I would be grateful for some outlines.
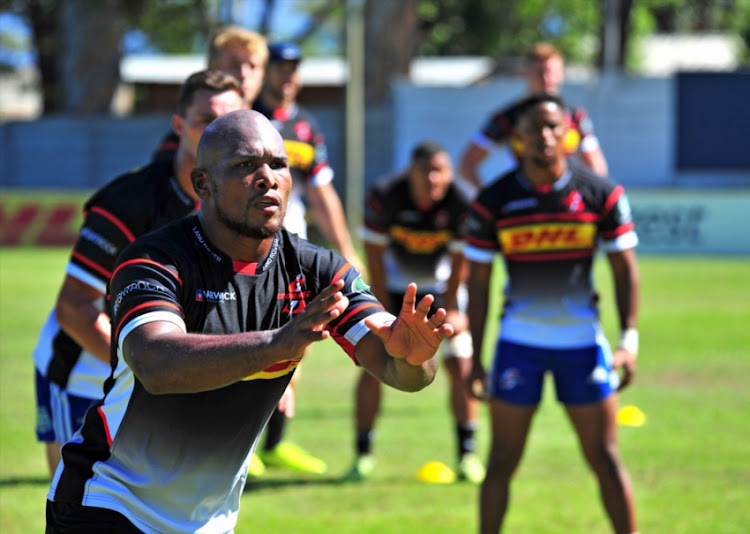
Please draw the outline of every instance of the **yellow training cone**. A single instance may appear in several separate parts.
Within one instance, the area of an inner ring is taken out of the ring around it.
[[[644,413],[637,407],[633,405],[625,405],[620,408],[617,413],[617,424],[624,426],[630,426],[637,427],[641,426],[645,423],[646,417]]]
[[[429,461],[422,466],[416,473],[416,478],[421,481],[431,483],[451,483],[455,481],[456,475],[452,469],[440,461]]]

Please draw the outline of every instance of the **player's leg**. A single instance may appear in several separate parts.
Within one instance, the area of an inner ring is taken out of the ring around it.
[[[471,371],[472,343],[470,334],[466,331],[452,337],[442,343],[440,349],[444,367],[448,373],[450,402],[451,411],[455,425],[457,444],[457,474],[459,479],[479,483],[484,479],[485,469],[476,454],[475,434],[478,424],[479,400],[469,395],[466,389],[465,382]]]
[[[486,475],[481,487],[480,498],[480,534],[497,534],[500,530],[509,502],[511,479],[521,459],[532,419],[537,405],[513,405],[498,399],[492,399],[489,403],[491,419],[492,436]]]
[[[362,369],[355,391],[355,426],[356,430],[355,445],[355,461],[344,477],[349,480],[356,481],[368,478],[374,469],[375,462],[372,450],[374,438],[374,429],[377,417],[380,409],[382,393],[382,383]]]
[[[509,502],[510,483],[523,454],[531,422],[541,398],[545,369],[542,359],[544,351],[531,347],[519,345],[502,340],[498,343],[488,383],[488,389],[492,434],[487,470],[480,494],[480,534],[497,534],[500,530]]]
[[[565,370],[555,372],[555,380],[559,400],[564,403],[568,415],[576,432],[585,459],[597,478],[601,498],[613,528],[617,534],[630,534],[638,531],[637,526],[633,491],[629,476],[621,460],[618,448],[616,415],[618,402],[616,393],[617,381],[611,367],[608,347],[606,343],[577,351],[561,351],[568,364]]]

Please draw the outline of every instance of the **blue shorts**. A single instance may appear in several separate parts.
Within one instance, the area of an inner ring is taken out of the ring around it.
[[[68,394],[64,389],[46,379],[36,368],[36,381],[37,413],[36,427],[37,439],[41,442],[65,442],[72,438],[73,434],[82,424],[87,410],[93,400]]]
[[[615,392],[619,383],[619,377],[612,367],[611,351],[605,340],[592,346],[575,349],[551,349],[528,346],[500,340],[497,345],[488,386],[489,392],[491,396],[512,404],[525,405],[535,405],[540,402],[546,373],[551,372],[554,378],[557,399],[565,405],[587,404],[600,401]]]

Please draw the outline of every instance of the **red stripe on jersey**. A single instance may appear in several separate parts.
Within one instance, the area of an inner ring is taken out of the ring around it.
[[[109,271],[77,252],[73,251],[71,255],[76,259],[90,268],[96,271],[103,276],[108,280],[111,276],[110,270]]]
[[[374,307],[378,308],[383,311],[385,311],[384,307],[379,303],[373,302],[369,302],[361,305],[355,308],[348,313],[340,320],[339,325],[346,324],[349,318],[363,310]],[[332,333],[334,333],[338,330],[338,326],[337,328],[331,329]]]
[[[293,365],[295,365],[301,361],[302,357],[294,359],[276,363],[264,369],[263,372],[277,372],[288,368]]]
[[[100,215],[107,219],[118,227],[120,230],[126,237],[131,242],[135,240],[135,236],[127,227],[122,221],[115,216],[109,212],[99,207],[91,207],[91,211]]]
[[[177,273],[160,263],[150,260],[141,258],[137,258],[126,261],[122,263],[117,267],[112,275],[112,277],[120,271],[123,268],[129,265],[138,264],[143,264],[152,265],[160,268],[168,272],[173,276],[174,276],[179,284],[182,285],[182,281]]]
[[[239,274],[248,275],[255,275],[257,271],[258,262],[254,262],[252,263],[234,260],[232,262],[234,272]]]
[[[499,228],[518,225],[524,225],[534,223],[555,221],[598,222],[599,216],[594,213],[569,213],[543,213],[507,218],[503,219],[497,223],[496,227]]]
[[[147,307],[166,306],[174,309],[178,311],[183,318],[181,309],[173,303],[166,301],[149,301],[136,306],[132,309],[127,312],[120,321],[115,333],[114,340],[117,340],[120,332],[129,317],[137,311]]]
[[[351,264],[347,262],[344,266],[339,269],[336,273],[331,281],[331,285],[337,282],[348,270],[351,266]]]
[[[356,358],[354,354],[355,345],[348,341],[343,335],[332,333],[333,338],[336,343],[341,347],[357,366],[360,365]]]
[[[488,249],[497,250],[498,248],[498,243],[495,241],[487,241],[478,239],[472,236],[466,236],[465,239],[466,243],[477,248],[488,250]]]
[[[609,196],[602,211],[602,216],[608,213],[615,205],[624,192],[624,188],[618,184],[614,189]]]
[[[546,261],[563,260],[584,258],[593,256],[594,252],[593,250],[581,250],[579,251],[555,252],[546,253],[510,254],[505,254],[508,261]]]
[[[97,407],[97,411],[100,415],[106,435],[106,439],[109,446],[111,446],[113,442],[106,416],[103,410],[102,411],[102,406]]]
[[[480,214],[483,218],[488,219],[492,219],[492,213],[486,208],[481,204],[476,201],[472,203],[472,208]]]
[[[616,229],[610,232],[602,232],[602,238],[606,240],[610,240],[620,236],[634,229],[634,223],[630,222],[620,226]]]

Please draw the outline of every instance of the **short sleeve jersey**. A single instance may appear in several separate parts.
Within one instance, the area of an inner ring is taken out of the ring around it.
[[[195,212],[197,205],[179,186],[173,172],[173,157],[151,164],[121,176],[99,189],[84,205],[84,220],[65,272],[104,294],[117,257],[121,251],[137,237],[188,214]],[[40,358],[50,358],[45,367],[39,361],[36,366],[47,370],[48,378],[62,387],[66,387],[69,393],[88,398],[98,398],[101,394],[101,384],[110,372],[109,367],[87,352],[82,352],[81,347],[57,327],[52,344],[53,354],[38,354]]]
[[[565,175],[550,187],[534,187],[519,170],[512,171],[481,190],[472,206],[467,223],[467,243],[465,254],[470,260],[490,263],[497,252],[503,255],[507,272],[507,281],[501,328],[501,338],[515,343],[551,348],[576,348],[593,344],[600,333],[598,318],[597,298],[592,279],[592,266],[597,248],[607,252],[624,250],[637,246],[637,239],[628,202],[623,188],[611,181],[598,176],[582,166],[572,164]]]
[[[224,334],[270,330],[284,326],[327,286],[339,279],[345,280],[344,294],[349,298],[349,308],[328,326],[333,338],[352,358],[357,342],[369,331],[362,321],[378,313],[390,318],[354,269],[337,253],[315,246],[284,230],[276,236],[268,256],[257,264],[233,261],[207,241],[197,216],[190,216],[138,240],[123,253],[110,285],[108,299],[112,312],[114,373],[105,383],[105,397],[89,410],[81,430],[62,449],[64,468],[58,471],[48,497],[53,500],[106,508],[122,512],[143,532],[230,532],[234,526],[251,453],[260,434],[296,369],[300,358],[286,359],[229,386],[193,394],[149,395],[122,356],[122,342],[134,328],[154,321],[168,321],[189,333]]]
[[[392,292],[403,293],[410,282],[416,282],[421,293],[441,294],[445,292],[451,269],[450,253],[462,250],[461,227],[469,208],[469,201],[454,183],[450,184],[444,198],[428,209],[420,209],[413,200],[406,173],[399,173],[380,180],[367,192],[365,205],[364,224],[362,236],[365,241],[386,246],[384,261],[387,289]]]
[[[329,184],[333,179],[333,172],[328,160],[328,154],[325,138],[315,118],[308,110],[296,104],[287,109],[281,108],[272,109],[259,100],[255,104],[254,108],[265,115],[281,134],[289,160],[289,165],[293,181],[293,185],[290,195],[284,224],[291,231],[304,237],[308,234],[305,216],[306,211],[304,199],[305,187],[318,187]]]

